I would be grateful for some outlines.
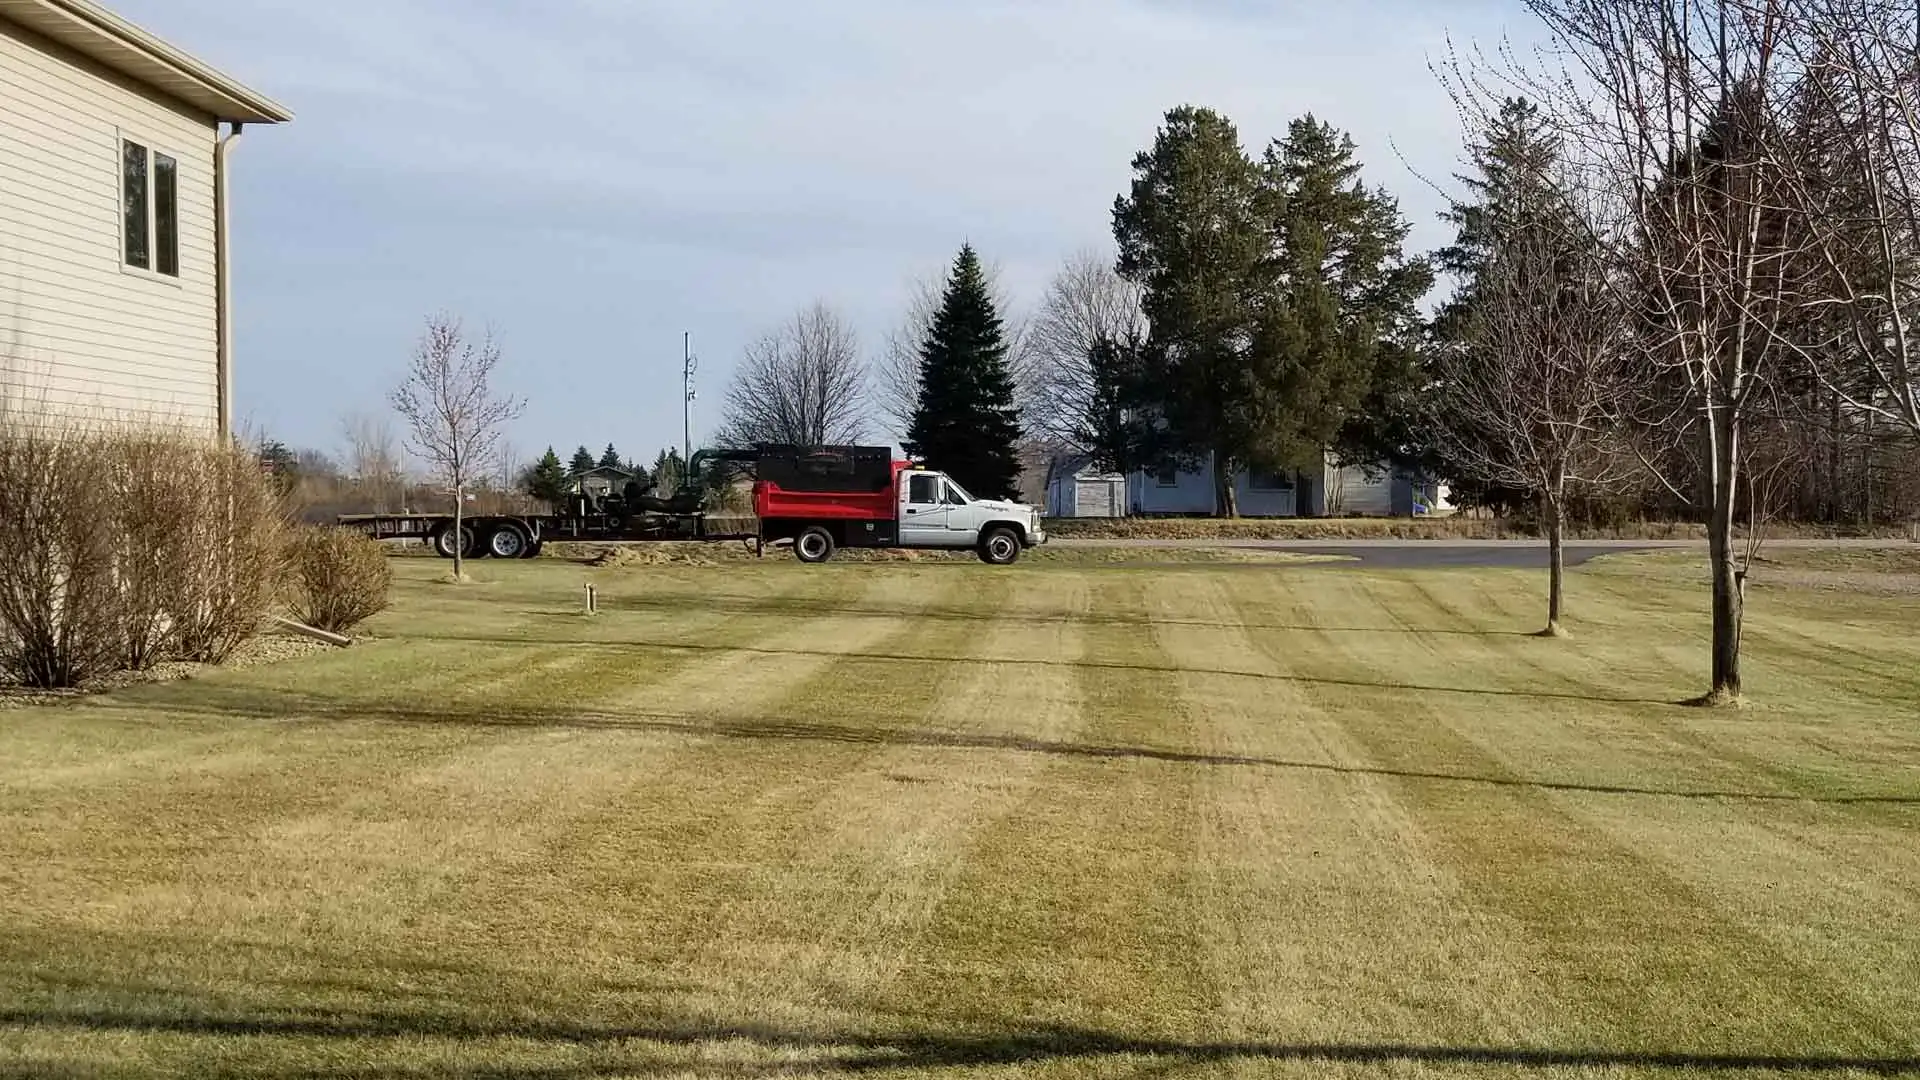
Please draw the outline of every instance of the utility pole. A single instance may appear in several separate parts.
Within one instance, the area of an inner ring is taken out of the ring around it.
[[[690,332],[683,334],[683,469],[691,468],[691,410],[697,394],[693,384],[693,377],[697,370],[697,361],[690,350]]]

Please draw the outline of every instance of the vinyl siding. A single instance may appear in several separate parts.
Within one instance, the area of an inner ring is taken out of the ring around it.
[[[218,416],[213,170],[217,126],[213,117],[181,106],[0,19],[0,392],[11,406],[142,422],[177,422],[213,430]],[[178,279],[122,268],[120,141],[123,135],[177,160]]]
[[[1153,515],[1212,515],[1217,507],[1212,463],[1208,460],[1197,468],[1176,472],[1172,486],[1159,485],[1157,473],[1149,471],[1137,472],[1130,478],[1129,487],[1133,513]],[[1247,470],[1241,470],[1235,474],[1234,485],[1238,510],[1243,517],[1291,517],[1297,514],[1296,494],[1299,490],[1297,477],[1293,489],[1269,490],[1252,488]]]

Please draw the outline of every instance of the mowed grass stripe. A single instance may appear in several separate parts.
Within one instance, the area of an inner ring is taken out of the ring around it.
[[[1502,1018],[1526,999],[1526,973],[1496,946],[1502,935],[1468,903],[1390,779],[1366,770],[1374,762],[1322,706],[1323,692],[1312,683],[1188,674],[1179,680],[1188,711],[1199,718],[1203,754],[1224,758],[1219,766],[1198,765],[1206,793],[1194,823],[1195,917],[1222,992],[1220,1027],[1228,1037],[1285,1041],[1308,1033],[1361,1046],[1384,1039],[1444,1042],[1464,1029],[1498,1037]],[[1304,618],[1304,613],[1279,599],[1254,617],[1234,601],[1244,588],[1215,580],[1157,588],[1165,610],[1188,622],[1196,615],[1221,628],[1204,633],[1155,626],[1171,657],[1199,668],[1203,658],[1231,669],[1275,669],[1282,666],[1268,648],[1302,631],[1268,632],[1258,643],[1243,627]],[[1418,992],[1369,995],[1356,1004],[1354,988],[1412,984]],[[1287,576],[1271,582],[1274,593],[1313,588],[1317,579]],[[1261,759],[1304,764],[1310,768],[1262,768]]]
[[[861,644],[877,641],[938,651],[965,647],[966,636],[985,633],[988,624],[919,623],[912,614],[919,605],[950,602],[962,594],[959,577],[931,588],[868,574],[847,574],[844,580],[863,583],[858,595],[823,604],[821,619],[778,616],[786,630],[747,653],[708,652],[686,677],[635,707],[684,718],[691,727],[677,734],[673,787],[637,785],[577,832],[593,844],[571,876],[590,884],[571,970],[603,980],[605,1002],[618,1017],[663,1015],[722,1025],[782,1019],[799,1025],[833,1017],[825,1003],[842,994],[846,968],[863,968],[859,953],[888,946],[884,934],[869,942],[858,921],[864,908],[853,896],[884,891],[903,868],[877,857],[865,865],[823,853],[822,845],[850,792],[862,788],[884,749],[878,742],[824,736],[808,719],[844,713],[852,702],[899,710],[913,689],[860,653]],[[847,604],[890,606],[894,619],[845,625],[840,609]],[[566,897],[525,896],[525,904],[566,903]],[[685,905],[687,894],[715,897],[712,904]],[[741,1000],[756,1002],[752,1017],[739,1013]]]
[[[1456,876],[1468,885],[1474,901],[1514,924],[1528,968],[1544,978],[1526,1026],[1565,1046],[1604,1046],[1632,1037],[1678,1051],[1729,1052],[1802,1045],[1839,1053],[1883,1046],[1884,1030],[1870,1010],[1805,1008],[1802,979],[1826,980],[1832,972],[1798,966],[1709,896],[1700,895],[1609,825],[1613,818],[1662,813],[1661,800],[1523,786],[1518,764],[1480,734],[1529,716],[1550,725],[1553,717],[1535,702],[1489,694],[1485,708],[1470,712],[1415,698],[1385,716],[1350,708],[1341,717],[1356,737],[1390,761],[1441,761],[1502,784],[1471,794],[1465,786],[1409,777],[1401,787]],[[1355,650],[1352,635],[1328,634],[1294,653],[1301,667],[1333,672],[1343,679],[1425,682],[1463,671],[1489,674],[1496,689],[1513,656],[1493,638],[1453,634],[1442,652],[1439,634],[1415,634],[1421,647],[1395,651],[1392,675],[1378,667],[1378,653]],[[1409,625],[1432,624],[1435,611],[1418,607],[1417,593],[1390,580],[1364,579],[1354,584]]]
[[[1092,571],[1081,574],[1093,593],[1083,604],[1103,616],[1081,627],[1080,655],[1099,662],[1067,665],[1082,714],[1075,731],[1034,719],[1021,723],[1038,751],[969,750],[980,768],[1008,778],[1012,804],[976,832],[967,861],[947,887],[923,940],[925,950],[898,990],[897,1008],[917,1022],[987,1041],[1046,1032],[1088,1033],[1095,1039],[1121,1031],[1189,1039],[1204,1031],[1216,1005],[1187,910],[1188,840],[1194,785],[1192,769],[1108,754],[1151,734],[1180,746],[1191,746],[1173,687],[1162,671],[1170,662],[1153,641],[1145,576]],[[1095,1075],[1115,1065],[1102,1057],[1100,1064],[1066,1063],[1062,1075]],[[1007,672],[1008,679],[1050,676],[1055,668],[1026,666]]]
[[[128,922],[172,935],[154,943],[177,956],[207,949],[193,927],[297,920],[308,932],[340,942],[346,965],[362,959],[358,944],[422,931],[439,917],[464,918],[460,895],[479,868],[535,850],[542,833],[565,832],[568,815],[627,770],[611,738],[548,728],[592,709],[610,691],[593,673],[629,668],[614,690],[670,678],[693,657],[658,656],[634,666],[634,650],[599,646],[473,647],[391,638],[369,648],[388,695],[376,701],[365,685],[339,686],[326,669],[364,653],[342,653],[257,672],[227,673],[194,683],[127,691],[81,708],[131,739],[164,741],[171,723],[227,725],[213,746],[179,746],[169,766],[90,785],[67,781],[60,791],[6,807],[13,833],[60,871],[18,911],[20,931],[32,929],[36,967],[85,951],[37,946]],[[210,956],[211,983],[251,982],[285,964],[286,942],[271,939],[231,944]],[[681,630],[709,641],[749,642],[773,630],[746,620],[694,615]],[[485,593],[467,599],[460,620],[516,626],[520,613],[492,611]],[[441,654],[462,647],[471,675],[464,683]],[[279,708],[307,722],[254,720]],[[92,838],[105,831],[122,839],[106,852]],[[389,620],[388,633],[407,628],[406,620]],[[321,687],[345,691],[331,700]]]

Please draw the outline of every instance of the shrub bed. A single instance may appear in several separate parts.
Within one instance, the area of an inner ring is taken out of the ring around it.
[[[0,424],[0,596],[0,678],[35,687],[72,687],[107,671],[145,669],[166,659],[218,664],[255,634],[280,595],[284,522],[275,496],[252,455],[203,437],[175,432],[39,426]]]

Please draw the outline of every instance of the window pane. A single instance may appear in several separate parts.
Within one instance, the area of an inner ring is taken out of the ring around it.
[[[176,201],[177,197],[176,166],[175,159],[157,152],[153,156],[153,167],[156,261],[156,269],[163,274],[174,276],[179,275]]]
[[[129,141],[123,144],[123,176],[125,261],[129,265],[145,269],[150,268],[147,181],[148,152],[145,147]]]
[[[915,504],[933,504],[938,502],[938,485],[937,478],[926,474],[918,474],[910,478],[909,502]]]

